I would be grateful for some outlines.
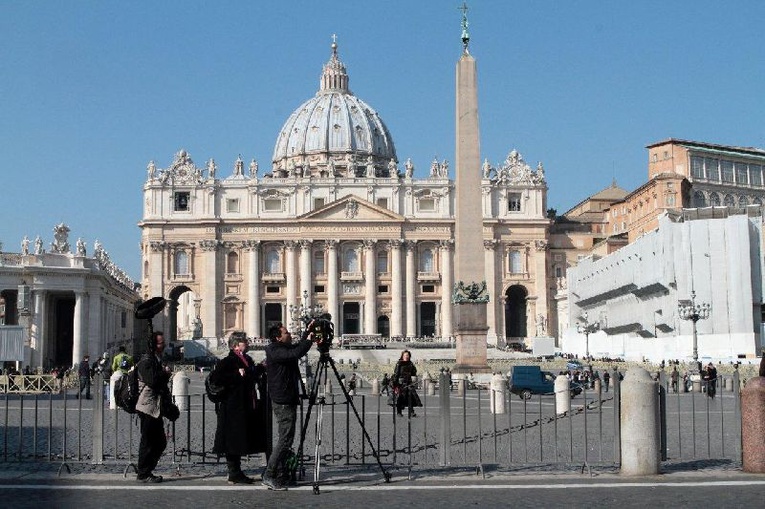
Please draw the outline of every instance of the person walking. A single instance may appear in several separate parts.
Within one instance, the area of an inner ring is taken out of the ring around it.
[[[78,400],[82,394],[83,390],[85,390],[85,395],[86,399],[91,399],[91,369],[89,359],[90,359],[89,355],[84,355],[84,356],[78,367],[79,383],[79,391],[77,395]]]
[[[416,367],[411,360],[411,352],[404,349],[394,369],[394,373],[392,379],[393,388],[396,395],[396,405],[397,413],[400,417],[404,408],[408,406],[408,415],[411,417],[416,417],[413,407],[422,407],[421,401],[415,390],[414,383],[417,372]]]
[[[381,394],[384,393],[388,396],[390,389],[390,379],[387,373],[385,373],[382,379],[381,384]]]
[[[241,470],[241,457],[247,455],[266,451],[266,442],[265,401],[258,399],[258,384],[262,382],[265,375],[265,367],[261,364],[255,364],[251,357],[247,355],[247,339],[233,334],[229,340],[229,355],[222,359],[210,374],[210,383],[223,387],[224,399],[216,406],[217,420],[213,452],[226,458],[229,484],[251,484],[255,481]]]
[[[266,364],[269,395],[272,403],[272,411],[277,423],[278,440],[272,451],[261,483],[271,490],[286,490],[289,474],[286,463],[294,438],[301,380],[298,361],[310,350],[313,334],[313,321],[306,327],[303,338],[297,343],[293,345],[291,333],[281,324],[273,326],[269,331],[270,344],[266,346]]]
[[[170,398],[168,384],[170,377],[169,369],[162,364],[162,354],[165,348],[163,332],[155,331],[148,342],[148,350],[136,366],[139,383],[139,397],[136,406],[140,421],[140,429],[141,435],[137,468],[137,481],[142,482],[159,483],[163,481],[162,476],[154,475],[153,471],[165,449],[167,444],[162,413],[163,398]]]
[[[123,375],[127,373],[133,365],[132,358],[126,352],[126,348],[124,345],[119,347],[118,354],[114,356],[112,363],[112,373],[117,373],[115,372],[120,371]]]
[[[611,376],[608,370],[606,369],[603,374],[602,378],[605,392],[609,392],[610,378]]]

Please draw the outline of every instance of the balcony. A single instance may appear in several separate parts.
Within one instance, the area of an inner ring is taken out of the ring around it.
[[[364,280],[363,273],[359,272],[347,272],[343,271],[345,272],[341,272],[341,281],[362,281]]]
[[[418,272],[417,275],[417,280],[420,281],[440,281],[440,274],[436,272]]]
[[[261,278],[263,282],[284,282],[286,279],[285,273],[277,272],[267,273],[263,272]]]

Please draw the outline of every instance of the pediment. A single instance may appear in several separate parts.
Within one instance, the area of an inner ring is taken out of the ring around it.
[[[355,196],[347,196],[323,206],[299,217],[297,219],[303,221],[335,221],[339,222],[358,221],[367,221],[376,222],[380,221],[391,222],[404,222],[404,217],[389,210]]]

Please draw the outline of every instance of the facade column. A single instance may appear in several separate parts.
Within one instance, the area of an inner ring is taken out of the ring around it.
[[[94,289],[92,288],[88,294],[88,317],[86,329],[88,331],[86,335],[88,344],[92,345],[98,342],[106,340],[107,334],[105,324],[105,313],[102,312],[103,304],[102,290],[100,288]],[[78,360],[74,359],[75,363]]]
[[[398,239],[393,239],[389,241],[391,257],[391,277],[392,285],[391,292],[392,310],[390,334],[392,338],[403,336],[403,304],[402,300],[403,290],[402,284],[401,251],[402,241]]]
[[[536,323],[540,322],[546,324],[550,323],[550,311],[548,305],[550,303],[548,286],[547,285],[548,278],[547,269],[547,258],[548,242],[545,240],[536,240],[534,244],[535,252],[534,256],[535,262],[534,266],[535,274],[530,275],[536,282],[536,302],[534,319],[532,323]],[[550,332],[545,325],[539,332],[550,337]]]
[[[497,314],[498,296],[496,292],[496,251],[499,241],[495,239],[484,240],[487,291],[489,296],[489,301],[487,305],[487,324],[488,328],[487,337],[487,343],[497,345],[498,340],[497,333],[497,322],[496,318]]]
[[[286,251],[285,256],[285,262],[286,266],[285,270],[286,276],[286,299],[287,321],[291,320],[293,318],[289,314],[289,305],[299,305],[298,298],[298,275],[296,269],[296,252],[298,245],[296,241],[287,240],[285,244]]]
[[[300,268],[300,291],[299,295],[302,303],[302,295],[308,295],[305,304],[309,307],[312,303],[312,280],[311,276],[312,248],[312,240],[306,239],[299,240],[300,250],[300,256],[299,260]]]
[[[413,337],[417,335],[416,330],[416,309],[415,294],[417,282],[417,276],[415,260],[416,241],[406,241],[405,247],[406,253],[406,336]]]
[[[375,334],[377,331],[376,323],[377,303],[377,294],[376,281],[377,283],[375,260],[375,248],[376,240],[367,239],[363,241],[365,261],[365,296],[364,325],[363,334]]]
[[[45,301],[47,296],[47,292],[43,290],[35,290],[32,296],[34,300],[31,332],[29,340],[30,346],[30,361],[27,365],[34,366],[46,367],[46,353],[45,348],[47,343],[44,338],[44,332],[48,332]]]
[[[209,337],[219,337],[220,333],[218,325],[218,321],[220,305],[219,288],[218,281],[223,279],[218,270],[217,256],[218,240],[204,240],[200,242],[200,246],[203,252],[205,277],[202,281],[202,296],[203,314],[202,319],[205,335]]]
[[[340,317],[338,313],[338,302],[339,288],[337,248],[338,241],[333,239],[324,240],[324,246],[326,258],[327,272],[327,312],[330,313],[337,329],[339,332]]]
[[[245,249],[249,249],[248,302],[248,308],[246,313],[247,319],[246,329],[249,337],[260,337],[263,333],[261,325],[261,302],[260,253],[260,240],[249,240],[245,242]]]
[[[441,257],[441,276],[442,280],[441,293],[441,336],[444,340],[453,337],[453,307],[451,301],[454,283],[452,265],[452,260],[454,241],[451,239],[440,241]]]
[[[72,362],[78,364],[82,361],[83,357],[86,353],[90,354],[88,344],[84,344],[83,337],[83,329],[85,322],[85,293],[82,291],[75,291],[75,303],[73,325],[73,341]]]

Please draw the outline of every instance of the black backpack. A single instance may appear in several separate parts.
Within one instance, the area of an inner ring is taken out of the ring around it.
[[[210,378],[212,373],[208,374],[205,380],[205,391],[209,400],[214,403],[219,403],[225,400],[226,394],[225,386],[213,383]]]
[[[135,366],[115,382],[114,395],[116,405],[120,408],[131,414],[135,413],[139,395],[139,386],[138,373]]]

